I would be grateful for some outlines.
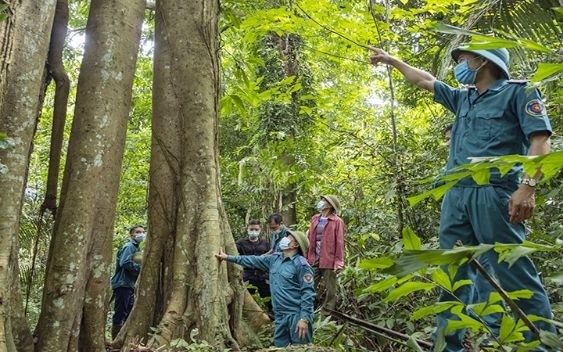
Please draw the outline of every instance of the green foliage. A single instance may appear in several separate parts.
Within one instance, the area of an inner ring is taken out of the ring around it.
[[[512,265],[516,260],[536,251],[541,251],[559,253],[562,246],[546,246],[525,241],[521,244],[507,244],[483,245],[468,247],[459,247],[449,250],[421,249],[417,250],[405,249],[403,253],[394,259],[387,257],[364,260],[360,267],[366,270],[379,271],[387,275],[385,279],[367,287],[361,292],[370,294],[390,290],[384,301],[396,301],[403,297],[422,290],[428,291],[434,288],[440,288],[455,296],[455,292],[463,286],[474,284],[471,280],[454,281],[457,269],[461,265],[473,259],[477,258],[486,251],[495,249],[499,254],[499,261],[505,261]],[[504,298],[497,292],[492,292],[487,301],[467,306],[460,301],[438,302],[416,309],[410,319],[417,320],[448,310],[457,316],[458,320],[449,320],[445,333],[448,334],[459,329],[466,328],[471,330],[475,333],[487,333],[488,329],[482,318],[487,315],[498,313],[502,314],[500,334],[496,343],[504,346],[519,345],[523,343],[524,337],[523,332],[528,331],[529,327],[521,320],[512,317],[500,303]],[[524,289],[519,291],[507,292],[509,298],[514,301],[520,299],[529,299],[533,295],[532,291]],[[411,230],[406,230],[404,234],[403,243],[417,243],[416,236]],[[441,266],[448,265],[447,273],[441,269],[433,266]],[[531,322],[541,318],[529,316]],[[466,313],[471,311],[476,317]],[[544,343],[550,343],[549,338]],[[539,342],[533,342],[531,346]]]
[[[491,169],[498,169],[503,176],[515,166],[522,166],[524,171],[528,174],[533,175],[539,169],[543,172],[543,183],[558,175],[563,168],[563,150],[545,154],[546,155],[536,156],[508,155],[499,157],[473,158],[475,163],[462,165],[450,170],[448,174],[440,177],[438,181],[445,181],[443,185],[425,192],[421,194],[408,198],[409,202],[412,207],[424,199],[431,196],[438,200],[450,188],[454,186],[457,182],[466,177],[471,176],[477,184],[484,184],[488,183]],[[434,179],[427,179],[421,182],[428,183]]]

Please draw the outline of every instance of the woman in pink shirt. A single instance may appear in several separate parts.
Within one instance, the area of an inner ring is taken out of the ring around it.
[[[318,289],[323,285],[325,290],[324,301],[322,304],[323,308],[334,310],[336,303],[336,275],[344,267],[344,243],[345,225],[342,219],[336,215],[340,209],[340,203],[337,197],[333,195],[322,195],[317,207],[319,213],[313,216],[311,220],[311,224],[308,231],[308,237],[310,245],[306,254],[306,259],[313,268],[315,275],[315,283],[318,298],[322,297],[322,292]]]

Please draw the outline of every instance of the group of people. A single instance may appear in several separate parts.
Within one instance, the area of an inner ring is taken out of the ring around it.
[[[534,156],[550,152],[550,138],[552,131],[539,91],[528,86],[525,81],[510,81],[508,50],[504,49],[475,50],[462,47],[452,51],[451,55],[455,63],[454,76],[463,87],[455,88],[437,79],[429,73],[409,65],[378,48],[372,48],[371,62],[375,65],[382,63],[394,67],[411,83],[432,93],[436,101],[455,114],[455,121],[447,132],[449,155],[445,172],[450,173],[458,166],[469,163],[473,157],[485,157],[515,154]],[[248,224],[248,238],[237,243],[240,255],[228,255],[221,250],[216,256],[220,259],[239,264],[245,267],[243,278],[257,288],[262,297],[270,295],[275,324],[274,345],[280,347],[311,342],[316,289],[322,283],[326,292],[323,307],[334,310],[336,294],[336,274],[344,267],[344,224],[337,214],[340,208],[339,200],[333,195],[323,195],[317,206],[319,213],[313,216],[307,234],[284,227],[280,214],[274,214],[267,220],[272,236],[270,244],[260,239],[260,222],[256,220]],[[510,171],[502,173],[497,169],[491,169],[489,182],[484,185],[478,184],[470,177],[463,178],[446,193],[442,202],[439,235],[440,249],[450,249],[459,244],[470,245],[505,243],[522,243],[526,237],[524,222],[532,216],[535,205],[535,189],[542,175],[540,168],[531,174],[523,173],[522,166],[516,165]],[[507,292],[528,289],[533,293],[530,298],[521,298],[517,303],[525,314],[540,317],[534,323],[541,330],[555,332],[549,300],[535,267],[529,257],[522,257],[510,266],[505,262],[499,262],[497,253],[492,250],[480,255],[479,260],[487,263],[487,269]],[[126,317],[125,313],[132,301],[132,289],[140,266],[127,260],[138,248],[144,229],[137,227],[131,231],[131,239],[118,254],[117,271],[112,280],[116,301],[116,311],[113,322],[117,331]],[[476,284],[462,286],[454,292],[443,291],[438,301],[443,302],[461,300],[466,306],[485,300],[490,288],[481,275],[477,275],[475,267],[469,263],[458,267],[454,281],[471,280]],[[448,309],[437,314],[437,328],[433,336],[433,341],[444,340],[447,352],[464,352],[464,329],[446,333],[448,321],[460,319]],[[530,330],[524,333],[526,342],[537,338]],[[548,351],[541,343],[535,350]],[[487,324],[493,324],[492,320],[484,319]]]
[[[271,235],[270,243],[260,238],[260,220],[250,220],[247,229],[248,237],[236,242],[239,255],[235,256],[228,255],[221,250],[216,256],[220,259],[236,263],[244,267],[243,279],[253,286],[249,289],[253,293],[256,286],[261,297],[271,296],[271,306],[275,328],[273,343],[275,347],[284,347],[290,344],[305,344],[311,342],[313,331],[312,327],[315,305],[327,310],[335,309],[336,300],[336,273],[344,267],[344,242],[345,224],[337,214],[340,209],[339,199],[333,195],[323,195],[317,205],[318,214],[313,216],[307,233],[288,229],[283,223],[281,214],[272,214],[267,220]],[[323,292],[324,300],[320,302],[316,292]]]

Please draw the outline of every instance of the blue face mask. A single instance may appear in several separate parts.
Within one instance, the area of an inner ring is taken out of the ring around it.
[[[457,65],[454,69],[454,75],[457,81],[462,84],[468,84],[466,85],[474,84],[477,75],[478,69],[474,70],[469,67],[468,65],[468,61],[466,60]]]
[[[282,250],[286,250],[290,248],[290,246],[291,240],[287,237],[285,237],[281,239],[279,243],[279,248]]]

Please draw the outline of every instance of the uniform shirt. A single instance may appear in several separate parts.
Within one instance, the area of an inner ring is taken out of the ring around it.
[[[537,132],[545,132],[551,134],[551,126],[541,99],[539,91],[535,88],[526,86],[525,82],[509,81],[505,79],[498,79],[480,96],[475,88],[463,89],[456,89],[440,81],[434,81],[434,100],[453,112],[456,116],[452,131],[452,136],[447,166],[448,170],[471,161],[468,157],[479,157],[500,156],[512,154],[526,155],[530,144],[530,135]],[[502,178],[498,169],[491,169],[490,184],[517,183],[522,167],[515,167]],[[469,177],[460,181],[460,185],[475,185],[474,181]]]
[[[141,266],[133,261],[133,255],[140,250],[136,241],[130,240],[118,251],[116,261],[116,269],[111,281],[112,289],[119,288],[119,287],[134,288]]]
[[[288,257],[284,257],[282,253],[273,253],[275,254],[264,256],[228,256],[227,260],[246,267],[258,268],[269,272],[270,287],[272,298],[272,305],[275,315],[298,314],[300,319],[305,319],[312,323],[313,319],[315,290],[314,289],[313,270],[304,257],[298,254]]]
[[[247,238],[237,240],[236,245],[237,249],[240,255],[257,255],[255,256],[261,255],[269,251],[270,247],[268,242],[260,238],[254,242]],[[268,279],[268,273],[262,270],[253,268],[244,268],[243,275],[243,280],[247,281],[251,280],[264,281]]]

